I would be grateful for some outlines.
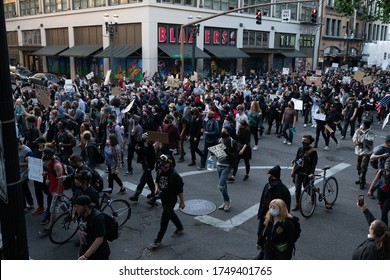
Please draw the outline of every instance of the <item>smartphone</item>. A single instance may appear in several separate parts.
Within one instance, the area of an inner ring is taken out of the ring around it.
[[[358,204],[359,206],[363,206],[364,204],[365,195],[358,195]]]

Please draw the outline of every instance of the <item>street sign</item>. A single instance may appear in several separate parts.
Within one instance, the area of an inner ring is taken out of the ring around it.
[[[291,18],[291,10],[289,9],[287,10],[282,10],[282,17],[281,15],[282,22],[290,22]]]

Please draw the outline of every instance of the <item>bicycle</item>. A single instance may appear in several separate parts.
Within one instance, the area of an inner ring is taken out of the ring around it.
[[[59,198],[68,204],[68,210],[58,216],[49,229],[49,238],[52,243],[57,244],[63,244],[69,241],[75,235],[79,228],[79,219],[76,215],[73,210],[73,206],[70,199],[65,195],[61,195]],[[131,213],[131,207],[130,203],[123,199],[111,199],[111,195],[112,189],[105,189],[99,192],[100,201],[99,208],[103,212],[110,215],[116,219],[118,223],[119,228],[122,228],[126,222],[130,219]]]
[[[308,218],[313,214],[316,207],[316,197],[318,192],[318,200],[320,203],[323,199],[325,202],[325,207],[328,209],[332,209],[332,207],[335,203],[337,199],[338,195],[338,183],[335,177],[331,176],[326,178],[326,171],[331,168],[329,166],[325,166],[322,170],[324,175],[318,174],[314,174],[310,179],[310,183],[304,189],[301,194],[300,199],[300,211],[303,217]],[[316,177],[322,179],[323,179],[323,184],[322,193],[320,192],[320,188],[315,187],[315,183]]]

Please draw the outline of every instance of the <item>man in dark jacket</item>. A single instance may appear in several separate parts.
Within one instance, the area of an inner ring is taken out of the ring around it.
[[[267,174],[268,176],[268,182],[264,187],[260,201],[257,217],[259,219],[259,223],[257,235],[259,237],[264,229],[264,223],[266,214],[269,209],[270,202],[274,199],[282,199],[285,203],[289,212],[290,212],[291,200],[291,195],[286,185],[283,184],[280,178],[281,173],[281,169],[279,165],[277,165],[269,170]],[[264,254],[261,250],[259,254],[255,259],[264,259]]]

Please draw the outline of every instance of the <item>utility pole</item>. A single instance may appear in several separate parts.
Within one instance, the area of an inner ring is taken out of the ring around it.
[[[25,219],[22,188],[20,178],[18,153],[17,144],[15,122],[13,107],[12,90],[10,78],[7,40],[4,11],[4,4],[2,0],[0,4],[0,74],[0,92],[1,96],[0,101],[0,117],[1,127],[0,136],[3,141],[3,147],[0,147],[0,159],[5,165],[5,170],[0,173],[5,174],[5,178],[1,178],[2,197],[0,199],[0,214],[1,228],[3,243],[3,253],[4,259],[11,260],[29,260],[29,255]]]
[[[315,2],[319,0],[295,0],[293,1],[276,2],[272,3],[266,3],[251,5],[234,9],[225,11],[206,17],[202,19],[196,20],[192,22],[185,24],[181,25],[180,30],[180,35],[179,35],[181,39],[180,44],[180,59],[181,63],[180,68],[180,78],[184,80],[184,39],[183,41],[184,35],[184,31],[187,26],[191,26],[217,17],[231,13],[237,12],[243,10],[254,8],[258,8],[268,6],[276,5],[280,5],[296,3]]]

